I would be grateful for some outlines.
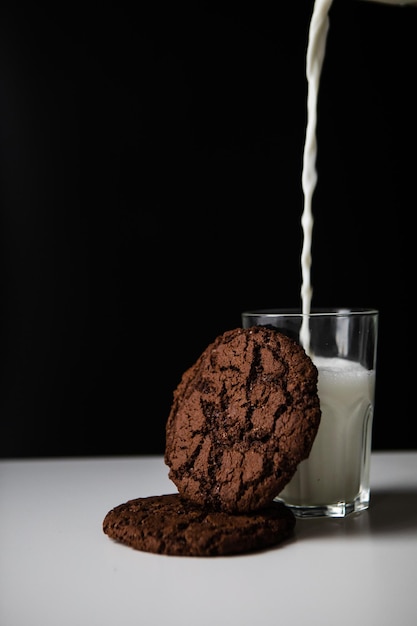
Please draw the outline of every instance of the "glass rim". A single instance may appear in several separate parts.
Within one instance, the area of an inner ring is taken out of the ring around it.
[[[364,308],[354,307],[350,308],[346,307],[336,307],[332,308],[328,307],[312,307],[309,313],[303,313],[301,309],[297,308],[279,308],[252,310],[246,310],[241,313],[241,317],[259,317],[261,316],[266,318],[281,317],[319,317],[334,316],[338,317],[353,316],[374,316],[379,314],[378,309],[372,308]]]

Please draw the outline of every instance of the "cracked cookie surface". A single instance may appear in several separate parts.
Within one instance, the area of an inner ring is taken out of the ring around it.
[[[169,468],[169,475],[182,497],[196,504],[220,511],[239,513],[260,509],[271,503],[295,473],[298,464],[308,456],[319,426],[321,414],[317,388],[317,369],[302,347],[292,339],[269,327],[252,327],[247,329],[239,328],[228,331],[216,338],[203,352],[192,367],[185,372],[173,395],[173,401],[166,425],[165,462]]]
[[[136,499],[123,503],[108,512],[103,521],[103,530],[109,537],[134,549],[155,553],[178,556],[223,556],[248,552],[267,548],[280,543],[292,534],[295,526],[295,518],[292,512],[281,503],[273,502],[265,509],[247,514],[235,515],[207,510],[181,498],[178,493]]]

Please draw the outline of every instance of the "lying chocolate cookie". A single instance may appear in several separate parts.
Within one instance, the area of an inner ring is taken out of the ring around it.
[[[182,499],[178,494],[170,494],[135,499],[120,505],[108,512],[103,522],[103,530],[109,537],[134,549],[155,553],[180,556],[224,556],[264,549],[280,543],[291,535],[295,526],[295,517],[291,511],[281,503],[273,502],[263,510],[241,515],[235,515],[207,510]]]
[[[294,474],[298,464],[308,456],[319,426],[321,414],[317,388],[317,369],[302,347],[293,340],[273,329],[265,327],[252,327],[227,331],[206,348],[193,366],[186,371],[174,393],[173,402],[166,426],[165,462],[169,468],[169,476],[176,486],[181,496],[201,506],[214,510],[239,513],[255,510],[266,506],[277,496]]]

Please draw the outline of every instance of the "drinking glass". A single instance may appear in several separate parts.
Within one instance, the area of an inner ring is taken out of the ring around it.
[[[297,517],[343,517],[353,512],[368,509],[370,501],[370,467],[372,428],[374,409],[378,323],[378,311],[374,309],[312,309],[308,315],[294,309],[276,309],[242,312],[242,324],[244,328],[256,325],[272,327],[298,341],[309,355],[318,369],[318,391],[322,416],[319,428],[308,458],[300,463],[293,478],[276,497],[291,508]]]

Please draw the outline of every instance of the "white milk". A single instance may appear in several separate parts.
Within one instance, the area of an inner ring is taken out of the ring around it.
[[[352,503],[355,499],[366,500],[369,493],[369,460],[375,380],[375,371],[369,372],[358,363],[341,359],[331,359],[317,358],[311,355],[319,371],[318,390],[322,413],[321,423],[309,457],[299,465],[296,474],[280,495],[290,505],[316,506],[343,503]],[[303,163],[302,184],[304,196],[302,223],[304,239],[301,257],[302,277],[302,313],[308,315],[311,309],[312,289],[310,277],[311,269],[311,247],[313,223],[312,200],[317,180],[316,163],[317,150],[316,131],[317,105],[320,77],[324,60],[329,21],[328,13],[333,0],[316,0],[310,24],[306,63],[306,71],[308,83],[307,124]],[[310,330],[305,316],[300,333],[300,342],[310,354]]]
[[[344,359],[336,359],[313,357],[319,372],[318,387],[322,413],[321,423],[308,460],[301,462],[294,477],[279,495],[289,505],[318,506],[338,502],[352,503],[362,490],[369,488],[369,460],[375,379],[375,372],[366,370],[358,363]]]

